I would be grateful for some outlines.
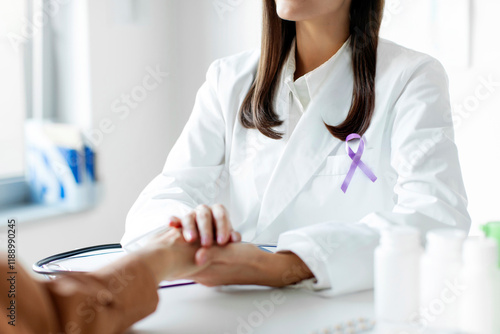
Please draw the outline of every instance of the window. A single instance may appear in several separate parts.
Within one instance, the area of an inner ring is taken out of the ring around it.
[[[46,205],[37,205],[30,202],[30,192],[25,175],[41,175],[40,169],[29,167],[25,160],[26,152],[28,148],[25,144],[26,131],[26,121],[67,123],[78,127],[90,125],[90,97],[87,36],[86,2],[74,0],[70,1],[54,0],[18,0],[0,2],[0,107],[0,219],[10,214],[27,219],[85,209],[86,205],[71,209],[65,203]],[[61,199],[67,200],[69,196],[56,174]],[[42,165],[48,159],[42,152],[40,160]],[[37,190],[43,194],[47,188],[43,185]],[[1,219],[0,225],[6,221]],[[68,159],[63,152],[63,158]]]
[[[27,12],[27,1],[2,1],[0,5],[0,60],[0,65],[0,107],[0,208],[14,204],[25,202],[27,197],[27,188],[24,178],[24,122],[27,116],[27,93],[30,89],[27,85],[26,77],[29,71],[28,60],[29,50],[26,43],[17,44],[13,41],[12,36],[21,36],[23,25]]]

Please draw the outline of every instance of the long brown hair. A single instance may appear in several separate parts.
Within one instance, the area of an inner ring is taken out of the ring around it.
[[[375,105],[375,83],[378,37],[383,12],[384,0],[352,0],[350,8],[350,33],[349,42],[352,53],[352,67],[354,79],[353,92],[351,106],[346,118],[340,125],[325,125],[333,136],[342,140],[352,133],[363,135],[370,125]],[[245,128],[257,128],[265,136],[275,139],[282,139],[282,134],[273,129],[283,123],[274,110],[272,102],[278,82],[279,76],[296,34],[295,27],[295,22],[281,19],[277,14],[275,0],[264,0],[263,7],[263,24],[261,54],[256,77],[241,107],[240,114],[240,121]]]

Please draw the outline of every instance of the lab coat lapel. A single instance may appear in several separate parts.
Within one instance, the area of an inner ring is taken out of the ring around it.
[[[353,81],[349,52],[344,52],[338,60],[333,70],[321,84],[317,93],[312,99],[310,106],[298,123],[287,144],[282,155],[275,168],[263,196],[257,227],[256,238],[271,224],[293,199],[318,169],[329,154],[344,143],[331,135],[323,123],[339,124],[346,118],[351,102]]]

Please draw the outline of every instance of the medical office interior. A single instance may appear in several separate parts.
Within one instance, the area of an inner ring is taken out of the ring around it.
[[[0,228],[3,252],[7,241],[7,221],[15,217],[17,228],[16,242],[19,260],[28,268],[42,258],[76,248],[119,242],[124,232],[126,215],[141,191],[161,171],[170,150],[179,136],[192,110],[196,93],[204,81],[207,69],[214,60],[260,46],[262,2],[257,0],[32,0],[0,1]],[[402,45],[431,55],[440,61],[448,72],[456,142],[469,203],[468,208],[472,221],[469,236],[483,236],[483,224],[500,220],[500,77],[499,0],[386,0],[380,36]],[[64,199],[44,197],[36,178],[43,177],[44,159],[37,159],[34,151],[51,143],[67,147],[79,142],[83,135],[94,172],[83,181],[84,185],[67,184]],[[415,159],[425,156],[434,147],[432,139],[423,143]],[[329,322],[325,319],[307,325],[310,330],[319,330]],[[49,127],[50,136],[46,136],[42,124],[64,124],[60,127]],[[265,333],[265,322],[261,329],[253,328],[254,333]]]

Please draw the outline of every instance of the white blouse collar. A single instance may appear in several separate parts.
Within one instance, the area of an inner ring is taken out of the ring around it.
[[[296,80],[295,82],[305,80],[305,84],[308,92],[307,102],[315,97],[318,90],[326,78],[334,69],[340,55],[348,48],[349,38],[334,55],[324,63],[315,69],[305,74]],[[284,82],[292,92],[297,95],[297,91],[294,82],[294,75],[296,68],[296,39],[294,39],[283,68],[283,78]]]

